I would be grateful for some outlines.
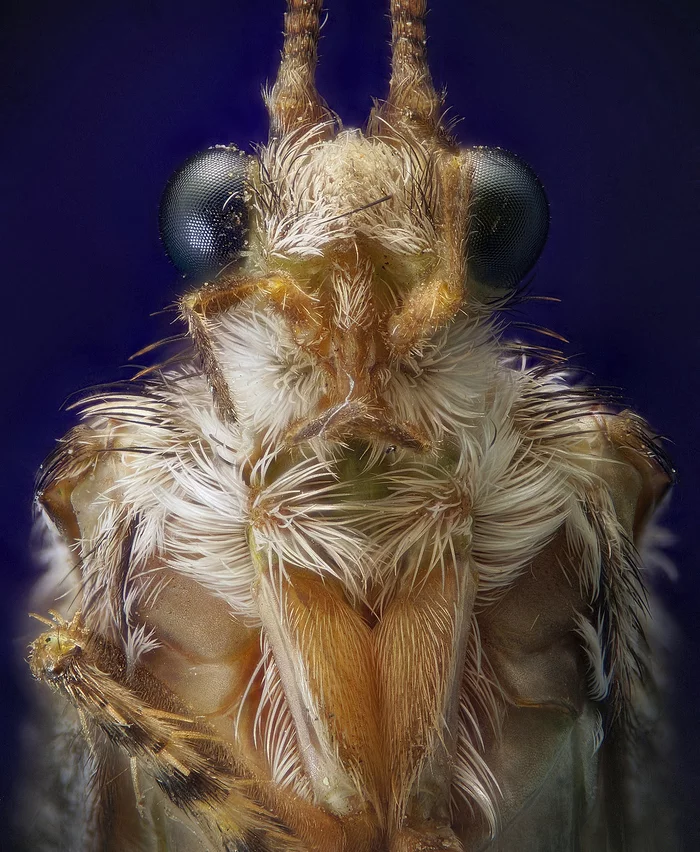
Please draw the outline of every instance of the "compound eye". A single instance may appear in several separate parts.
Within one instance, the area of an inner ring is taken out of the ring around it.
[[[498,148],[476,147],[469,150],[474,171],[470,205],[467,250],[469,279],[481,287],[501,291],[513,289],[533,267],[543,249],[549,229],[549,208],[544,188],[531,168],[514,154]]]
[[[217,146],[192,156],[172,175],[167,184],[160,203],[159,216],[160,233],[168,257],[181,272],[199,278],[212,277],[227,264],[237,259],[245,245],[248,230],[246,192],[251,158],[232,146]]]

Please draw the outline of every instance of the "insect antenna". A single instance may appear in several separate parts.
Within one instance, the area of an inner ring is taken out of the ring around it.
[[[317,48],[320,26],[319,22],[322,0],[288,0],[284,31],[284,41],[281,61],[277,78],[272,88],[265,97],[270,118],[270,138],[280,137],[299,127],[333,121],[333,116],[317,92],[315,84],[315,72],[317,61]]]
[[[390,6],[392,26],[391,50],[392,56],[389,92],[387,100],[376,108],[370,119],[370,129],[374,136],[380,125],[385,123],[400,130],[409,126],[419,136],[430,138],[445,135],[442,125],[443,109],[443,97],[436,92],[427,62],[425,17],[426,13],[426,0],[391,0]]]

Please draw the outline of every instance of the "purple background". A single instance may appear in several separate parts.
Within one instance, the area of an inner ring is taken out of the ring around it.
[[[282,0],[252,3],[167,0],[56,3],[15,1],[4,5],[0,53],[4,84],[2,120],[2,240],[5,367],[2,516],[2,709],[9,716],[2,728],[0,807],[6,807],[18,753],[16,722],[23,709],[23,667],[14,663],[38,628],[23,617],[22,597],[33,573],[28,553],[32,477],[42,459],[73,419],[58,408],[69,393],[92,383],[127,375],[120,367],[131,352],[171,331],[168,318],[148,316],[174,299],[181,284],[160,249],[156,220],[159,196],[169,174],[188,154],[215,143],[264,141],[267,121],[258,90],[274,76],[281,40]],[[700,646],[696,561],[700,471],[697,451],[697,247],[700,243],[697,184],[700,173],[700,4],[681,0],[532,0],[434,0],[429,22],[431,67],[438,86],[447,86],[453,115],[465,117],[456,131],[463,142],[500,145],[519,153],[536,169],[549,193],[552,215],[550,240],[537,270],[534,292],[562,297],[562,304],[539,307],[531,315],[571,339],[568,351],[602,383],[622,387],[632,405],[668,438],[681,477],[670,512],[681,579],[664,591],[679,626],[675,700],[680,742],[677,778],[687,849],[699,848],[700,737],[697,732],[700,698],[696,667]],[[388,24],[383,3],[367,0],[326,0],[330,12],[321,47],[319,89],[349,126],[363,123],[373,97],[386,93]]]

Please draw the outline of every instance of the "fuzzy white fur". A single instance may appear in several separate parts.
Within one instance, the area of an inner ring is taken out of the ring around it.
[[[478,592],[462,683],[452,806],[480,811],[493,835],[498,825],[499,787],[485,759],[487,739],[498,736],[505,699],[480,641],[479,614],[496,605],[561,530],[567,543],[561,558],[562,575],[578,587],[589,610],[577,617],[582,653],[589,667],[589,701],[602,702],[614,686],[623,705],[638,680],[642,604],[636,576],[637,561],[608,496],[603,470],[593,469],[602,457],[596,399],[568,386],[565,376],[512,356],[483,305],[467,303],[456,319],[400,361],[384,368],[382,396],[396,422],[415,424],[428,438],[433,449],[425,453],[370,441],[358,461],[355,448],[320,437],[290,449],[283,441],[291,425],[313,414],[324,392],[326,377],[317,360],[297,344],[279,314],[253,297],[211,319],[212,348],[236,406],[236,423],[224,423],[216,414],[207,382],[194,359],[149,380],[142,392],[95,393],[83,403],[83,425],[70,435],[45,475],[44,489],[66,477],[90,483],[82,500],[81,538],[73,555],[53,537],[49,582],[58,594],[64,591],[58,578],[75,559],[71,598],[97,630],[122,642],[132,663],[148,657],[159,641],[135,616],[157,598],[165,569],[187,577],[227,603],[232,616],[253,628],[261,626],[254,593],[257,575],[251,547],[283,576],[288,565],[340,580],[350,598],[380,615],[401,584],[412,583],[418,566],[443,572],[456,564],[455,549],[468,542],[468,570],[478,575]],[[314,280],[324,255],[334,247],[358,241],[391,262],[393,274],[384,281],[394,305],[405,295],[391,286],[407,270],[406,292],[435,261],[433,153],[419,144],[396,145],[349,130],[327,142],[319,127],[273,142],[259,154],[259,177],[252,202],[257,223],[245,262],[246,274],[264,274],[281,263],[305,284]],[[311,800],[313,794],[273,654],[265,642],[260,664],[263,685],[255,731],[276,782]],[[331,267],[336,327],[362,327],[376,265],[364,256],[352,277]],[[349,457],[356,473],[346,475]],[[254,700],[247,690],[240,703]]]

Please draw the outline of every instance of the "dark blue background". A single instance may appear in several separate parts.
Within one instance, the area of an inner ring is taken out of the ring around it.
[[[120,367],[131,352],[171,331],[167,317],[148,317],[175,297],[180,283],[161,252],[155,221],[159,196],[169,174],[188,154],[218,142],[264,141],[267,121],[258,91],[274,75],[281,41],[282,0],[193,2],[154,0],[89,3],[14,2],[4,5],[0,52],[3,86],[0,191],[4,369],[2,533],[2,705],[1,806],[6,806],[18,758],[16,722],[22,711],[22,668],[13,664],[37,629],[23,618],[22,596],[32,575],[28,552],[32,479],[39,462],[72,421],[59,407],[68,394],[84,385],[125,375]],[[698,659],[699,651],[697,558],[700,466],[697,451],[698,380],[697,181],[700,176],[700,4],[681,0],[531,0],[434,0],[429,22],[431,64],[437,84],[447,86],[452,113],[465,118],[457,131],[463,142],[502,145],[525,157],[540,175],[552,201],[552,232],[535,281],[536,292],[562,297],[561,306],[540,307],[532,314],[571,339],[570,351],[604,383],[624,388],[631,403],[668,437],[681,475],[669,518],[680,539],[675,549],[682,579],[665,594],[680,627],[674,707],[680,727],[678,784],[688,850],[700,848],[697,809],[700,761]],[[329,16],[321,48],[318,88],[350,126],[363,123],[372,97],[386,93],[388,26],[383,3],[367,0],[328,0]]]

